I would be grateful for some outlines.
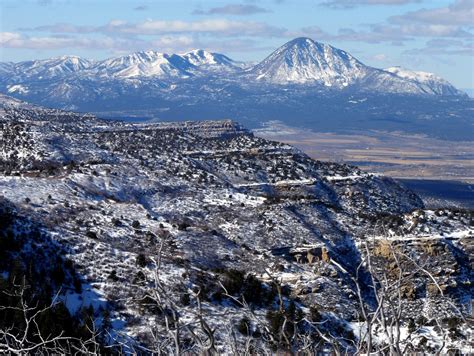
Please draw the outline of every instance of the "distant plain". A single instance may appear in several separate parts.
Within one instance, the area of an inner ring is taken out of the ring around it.
[[[275,121],[265,123],[264,127],[253,131],[256,135],[269,139],[284,142],[295,146],[316,160],[341,162],[357,166],[366,171],[380,173],[395,178],[416,192],[424,199],[427,206],[436,207],[446,202],[450,205],[468,208],[474,208],[474,143],[470,141],[449,141],[437,139],[422,135],[416,135],[399,132],[367,131],[356,131],[342,134],[327,132],[319,132],[290,127]]]

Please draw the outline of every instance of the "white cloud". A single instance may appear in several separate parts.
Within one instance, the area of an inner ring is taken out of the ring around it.
[[[21,39],[21,35],[19,33],[5,32],[0,32],[0,43],[2,46],[8,43],[8,42],[17,40]]]
[[[240,21],[224,19],[209,19],[197,21],[167,20],[156,20],[148,19],[141,22],[133,23],[116,19],[102,26],[90,27],[92,26],[81,26],[64,23],[42,26],[30,29],[19,29],[23,31],[38,31],[56,33],[100,33],[130,35],[151,35],[174,34],[211,34],[217,36],[260,36],[269,37],[282,35],[285,31],[285,29],[267,24],[262,22],[248,21]]]
[[[154,50],[167,53],[182,53],[192,49],[201,48],[212,51],[227,53],[245,52],[259,50],[271,51],[274,48],[263,48],[258,46],[260,42],[249,39],[231,38],[225,38],[221,40],[191,35],[180,34],[176,35],[170,34],[153,36],[147,40],[135,38],[103,36],[90,38],[82,34],[79,37],[67,35],[55,36],[27,36],[19,33],[5,32],[0,32],[0,47],[7,49],[29,49],[42,50],[77,49],[96,50],[101,51],[105,49],[113,55],[118,55],[127,54],[134,51],[149,50]]]
[[[0,45],[4,48],[40,49],[41,50],[68,48],[101,49],[132,48],[144,43],[135,40],[117,39],[108,37],[94,38],[59,36],[27,36],[19,33],[3,32],[0,35]]]
[[[461,56],[465,56],[474,57],[474,43],[471,42],[455,41],[443,39],[434,39],[427,41],[425,47],[421,48],[410,49],[403,52],[405,55],[416,56],[424,55],[429,54],[429,55],[448,56],[454,55]]]
[[[337,33],[330,33],[323,30],[319,26],[303,27],[299,32],[289,32],[287,33],[293,37],[300,36],[308,36],[321,41],[344,41],[353,42],[378,43],[386,42],[396,44],[402,43],[406,41],[412,40],[412,38],[403,33],[397,32],[390,29],[381,27],[376,29],[374,28],[368,31],[359,31],[348,28],[340,28]]]
[[[449,26],[453,26],[457,27],[462,26],[474,26],[474,2],[471,0],[457,0],[447,6],[429,9],[426,8],[411,12],[398,16],[393,16],[388,20],[393,23],[410,24],[415,23],[442,26],[440,25]]]
[[[371,26],[372,33],[382,35],[392,39],[406,37],[469,37],[471,34],[461,27],[438,24],[428,24],[406,23],[401,24],[379,24]]]
[[[140,35],[151,35],[175,33],[204,33],[222,36],[277,36],[284,32],[284,29],[272,26],[261,22],[245,21],[236,21],[225,19],[210,19],[198,21],[185,21],[177,20],[167,21],[150,19],[139,23],[129,23],[113,21],[97,31],[105,32]]]
[[[388,18],[386,22],[375,24],[369,24],[366,30],[358,30],[346,28],[339,29],[337,33],[329,33],[316,26],[302,28],[297,35],[307,35],[329,41],[354,41],[372,43],[390,43],[396,45],[402,45],[404,42],[413,40],[417,38],[435,38],[445,37],[443,38],[469,39],[474,37],[472,30],[474,27],[474,4],[472,0],[456,0],[451,4],[446,6],[429,9],[423,9]],[[375,2],[383,2],[398,1],[399,0],[373,0]],[[372,0],[356,0],[358,3],[366,3]],[[348,2],[355,3],[356,1],[334,0],[340,2]]]

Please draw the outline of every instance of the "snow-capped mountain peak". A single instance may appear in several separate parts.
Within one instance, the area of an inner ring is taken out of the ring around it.
[[[167,76],[174,77],[185,77],[189,76],[188,70],[193,66],[178,55],[171,55],[153,51],[142,51],[119,57],[106,60],[101,62],[94,68],[99,76],[115,77],[120,78],[143,77],[163,77]]]
[[[316,42],[308,38],[297,38],[282,46],[251,70],[255,74],[257,79],[281,84],[290,83],[301,83],[316,82],[328,86],[332,86],[343,87],[348,85],[364,75],[368,71],[367,67],[345,51],[338,49],[326,44]]]

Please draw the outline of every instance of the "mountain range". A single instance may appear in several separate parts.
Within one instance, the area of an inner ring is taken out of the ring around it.
[[[11,93],[21,91],[18,86],[26,87],[22,92],[27,92],[27,82],[56,79],[85,78],[95,79],[110,78],[125,80],[133,78],[140,79],[150,78],[165,80],[172,80],[214,75],[225,71],[231,79],[252,79],[258,83],[289,84],[316,84],[340,89],[353,86],[360,90],[369,90],[381,89],[387,92],[439,95],[465,95],[447,81],[430,73],[409,71],[396,67],[384,70],[367,66],[345,51],[305,38],[298,38],[287,43],[275,51],[261,62],[253,66],[237,62],[222,54],[209,52],[200,49],[181,54],[169,54],[152,51],[143,51],[101,61],[93,61],[74,56],[64,56],[56,58],[15,63],[2,63],[0,75],[3,81],[8,82],[6,90]]]
[[[92,112],[103,117],[117,117],[137,120],[154,119],[159,121],[191,119],[213,119],[230,118],[238,120],[251,128],[269,120],[280,120],[288,124],[326,130],[353,129],[386,129],[404,130],[441,136],[464,138],[466,122],[470,126],[472,102],[465,93],[457,89],[447,81],[431,73],[410,71],[397,67],[378,69],[364,64],[346,51],[306,38],[297,38],[283,45],[258,64],[252,64],[235,61],[222,54],[196,50],[181,54],[166,54],[154,51],[145,51],[100,61],[93,61],[73,56],[13,63],[0,63],[0,92],[34,103],[56,108]]]

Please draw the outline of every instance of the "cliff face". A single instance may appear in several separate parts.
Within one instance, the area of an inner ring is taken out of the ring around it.
[[[195,135],[200,137],[209,138],[231,138],[240,135],[252,135],[251,132],[238,123],[232,120],[210,120],[206,121],[195,121],[173,122],[163,122],[152,124],[137,125],[141,130],[154,129],[154,128],[162,130],[166,129],[170,130],[174,130]]]
[[[362,318],[359,295],[368,313],[377,309],[377,298],[371,285],[385,286],[389,304],[401,297],[403,308],[399,317],[404,329],[414,319],[424,316],[418,325],[426,331],[429,346],[436,349],[444,336],[453,347],[462,347],[464,335],[460,328],[458,338],[449,335],[447,323],[452,317],[459,321],[470,312],[472,269],[469,258],[472,247],[472,213],[461,211],[425,211],[419,198],[390,179],[363,172],[352,166],[315,161],[291,146],[254,137],[238,124],[228,121],[136,125],[100,120],[94,117],[53,110],[8,106],[1,120],[0,192],[20,214],[39,223],[51,242],[62,247],[64,257],[73,261],[82,288],[61,290],[65,303],[72,316],[91,304],[100,318],[100,308],[108,310],[111,320],[111,335],[138,348],[172,351],[170,331],[177,332],[191,351],[202,350],[196,334],[222,352],[232,352],[231,346],[243,350],[249,338],[256,350],[275,348],[299,350],[306,340],[312,340],[315,350],[331,344],[328,340],[337,340],[339,347],[354,353],[355,345],[346,339],[357,340]],[[281,323],[286,317],[292,326],[290,331]],[[299,336],[285,341],[291,330]],[[438,321],[443,333],[432,331]],[[403,339],[416,349],[419,342]],[[379,334],[377,341],[381,346],[386,340]],[[33,248],[28,251],[41,260],[37,251]],[[187,326],[177,330],[178,321]]]

